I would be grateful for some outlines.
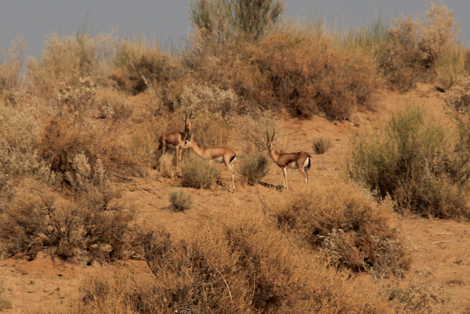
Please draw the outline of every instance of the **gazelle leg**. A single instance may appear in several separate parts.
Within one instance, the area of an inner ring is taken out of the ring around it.
[[[308,173],[305,172],[305,170],[306,168],[299,167],[298,169],[299,171],[302,175],[304,177],[305,183],[308,183]]]
[[[179,169],[179,148],[177,145],[175,148],[176,154],[175,152],[176,156],[175,158],[176,160],[176,170],[178,173]]]
[[[285,190],[288,190],[287,175],[286,167],[283,167],[282,170],[283,171],[284,185]]]
[[[232,185],[231,187],[234,192],[235,188],[235,181],[234,183],[235,176],[235,172],[233,166],[233,164],[232,164],[226,160],[225,159],[225,164],[232,177]]]

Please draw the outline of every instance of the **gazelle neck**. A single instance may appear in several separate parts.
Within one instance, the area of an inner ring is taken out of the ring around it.
[[[193,151],[199,156],[202,157],[205,150],[205,149],[200,148],[195,142],[192,142],[190,148],[194,150]]]
[[[276,150],[274,146],[269,152],[272,159],[277,163],[277,162],[279,158],[279,154]]]

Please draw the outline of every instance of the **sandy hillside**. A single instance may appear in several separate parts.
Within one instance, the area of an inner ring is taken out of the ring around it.
[[[412,217],[399,217],[401,229],[409,244],[413,260],[412,268],[401,281],[403,285],[414,280],[444,288],[458,305],[457,313],[470,313],[470,224],[450,221]],[[156,224],[171,225],[174,232],[183,231],[186,225],[202,221],[210,212],[217,211],[229,214],[233,208],[244,208],[248,206],[256,206],[260,194],[281,192],[266,186],[282,186],[282,175],[280,169],[271,163],[269,174],[264,179],[265,186],[246,187],[238,185],[236,193],[229,193],[230,175],[222,168],[222,185],[210,190],[188,189],[193,197],[195,205],[188,211],[183,213],[174,213],[169,210],[168,192],[178,188],[177,182],[160,176],[154,170],[149,170],[149,176],[142,178],[133,178],[127,182],[120,183],[123,193],[121,201],[127,204],[132,204],[137,210],[136,224],[145,228],[150,228]],[[33,261],[7,259],[1,261],[0,276],[0,284],[4,290],[3,299],[11,301],[12,308],[5,313],[23,313],[31,309],[58,308],[66,314],[68,306],[79,298],[80,294],[79,290],[83,280],[94,274],[106,272],[117,267],[127,267],[138,273],[149,273],[144,261],[128,261],[113,265],[102,265],[96,262],[71,264],[50,258],[43,254]],[[318,117],[305,121],[284,117],[281,123],[285,133],[282,140],[286,151],[302,149],[312,153],[311,138],[315,135],[329,136],[333,142],[333,146],[325,155],[313,155],[314,163],[310,174],[318,180],[334,180],[344,175],[349,136],[362,128],[377,127],[389,117],[390,112],[406,101],[413,101],[422,103],[440,119],[445,120],[445,113],[439,93],[429,85],[424,85],[407,95],[390,94],[380,95],[378,102],[378,109],[374,112],[356,113],[350,121],[332,122]],[[300,174],[293,170],[288,170],[288,179],[292,190],[300,187],[303,183]]]

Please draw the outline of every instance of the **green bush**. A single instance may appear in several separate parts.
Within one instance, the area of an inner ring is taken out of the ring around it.
[[[352,151],[348,166],[349,175],[355,180],[365,183],[380,199],[389,195],[397,202],[398,208],[405,208],[422,215],[428,215],[444,218],[470,217],[470,209],[466,203],[466,177],[461,175],[465,168],[460,167],[462,160],[452,144],[444,129],[426,116],[421,108],[410,104],[407,108],[396,113],[383,130],[366,132],[352,139]]]
[[[172,205],[171,206],[172,210],[177,211],[183,211],[187,210],[191,207],[193,202],[192,197],[189,193],[188,195],[184,190],[180,190],[172,192],[169,195],[169,199]]]
[[[183,186],[201,189],[211,188],[216,182],[219,176],[219,164],[210,165],[208,160],[200,158],[201,157],[193,155],[189,158],[181,166]]]
[[[265,177],[268,171],[268,159],[266,156],[259,154],[254,154],[252,155],[247,155],[242,158],[242,165],[240,169],[240,172],[243,177],[246,178],[248,185],[256,185],[259,181]]]

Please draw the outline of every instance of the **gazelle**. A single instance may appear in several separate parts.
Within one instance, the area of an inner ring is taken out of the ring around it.
[[[191,134],[185,141],[183,149],[190,148],[199,156],[209,161],[211,166],[211,162],[224,163],[230,173],[232,177],[232,185],[231,187],[234,192],[235,189],[235,174],[234,163],[236,159],[236,153],[232,150],[228,148],[224,147],[216,147],[200,148],[192,139]]]
[[[165,154],[167,147],[170,148],[175,149],[176,169],[177,173],[179,170],[179,160],[180,162],[182,157],[181,154],[180,149],[183,149],[185,139],[189,137],[191,133],[191,126],[192,122],[196,117],[192,115],[192,111],[189,115],[185,111],[185,118],[180,114],[181,119],[185,122],[185,126],[184,133],[178,132],[169,132],[162,135],[159,139],[160,149],[162,150],[160,158]]]
[[[286,168],[298,169],[304,178],[307,184],[309,179],[308,170],[311,166],[311,156],[307,153],[303,151],[291,153],[279,153],[275,150],[274,145],[275,141],[274,140],[275,131],[274,131],[270,140],[269,136],[269,132],[267,130],[267,138],[262,140],[266,143],[271,157],[278,166],[282,169],[284,181],[284,188],[288,191],[288,186],[286,174]]]

